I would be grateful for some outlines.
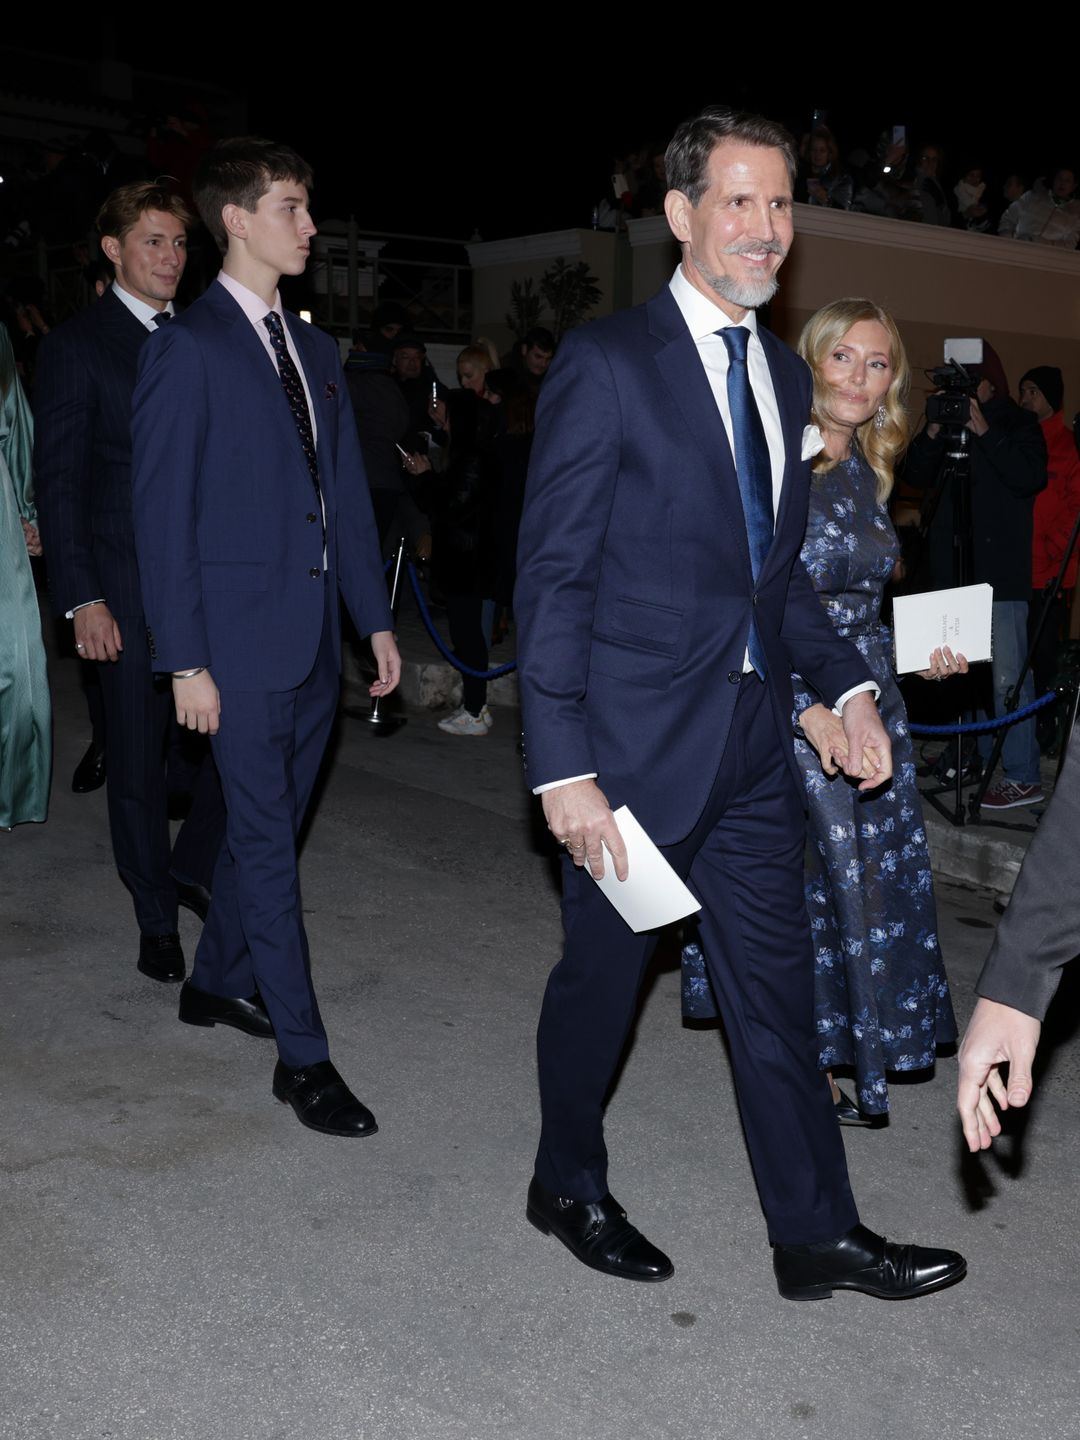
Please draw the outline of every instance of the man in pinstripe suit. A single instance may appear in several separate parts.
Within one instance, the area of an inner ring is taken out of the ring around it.
[[[139,351],[150,334],[172,316],[174,297],[185,266],[189,214],[180,200],[158,184],[139,183],[121,187],[109,196],[97,218],[103,253],[115,269],[114,283],[95,304],[52,332],[42,346],[35,388],[36,443],[35,468],[52,598],[57,612],[73,622],[76,648],[81,657],[98,662],[106,719],[108,806],[113,850],[119,873],[132,895],[141,935],[138,969],[158,981],[181,981],[186,971],[177,927],[178,887],[195,909],[207,894],[224,831],[224,810],[213,760],[205,750],[195,783],[192,810],[171,847],[164,752],[173,715],[169,688],[154,679],[146,638],[132,525],[130,412]]]

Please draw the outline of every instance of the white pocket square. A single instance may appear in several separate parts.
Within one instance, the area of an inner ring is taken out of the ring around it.
[[[818,427],[813,424],[805,426],[802,434],[801,449],[801,461],[813,460],[825,447],[824,439]]]

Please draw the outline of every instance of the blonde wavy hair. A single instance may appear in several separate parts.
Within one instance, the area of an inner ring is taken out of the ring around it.
[[[907,447],[910,436],[910,424],[907,411],[910,371],[902,339],[891,315],[872,301],[862,298],[843,298],[830,303],[815,313],[805,325],[798,342],[797,351],[810,367],[813,379],[812,420],[821,428],[830,428],[829,389],[822,375],[822,366],[826,357],[854,325],[862,321],[877,321],[888,332],[893,378],[881,403],[885,411],[883,424],[878,428],[875,414],[855,430],[855,443],[877,477],[876,499],[883,504],[891,493],[895,468]],[[837,464],[823,451],[813,463],[814,474],[826,473]]]

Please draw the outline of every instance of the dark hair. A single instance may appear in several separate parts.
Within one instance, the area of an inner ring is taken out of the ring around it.
[[[155,210],[172,216],[187,228],[193,225],[193,217],[180,197],[165,184],[158,181],[144,181],[124,185],[112,191],[104,201],[97,215],[95,223],[99,237],[111,237],[122,240],[147,210]]]
[[[193,196],[201,218],[221,252],[226,253],[228,246],[228,235],[222,219],[224,205],[235,204],[250,212],[254,211],[259,200],[275,181],[292,181],[310,191],[313,183],[312,168],[291,148],[255,136],[241,136],[220,141],[208,151],[198,165],[193,182]]]
[[[793,186],[797,167],[795,143],[789,132],[781,125],[756,114],[734,111],[722,106],[708,106],[697,116],[680,124],[666,150],[666,168],[669,187],[685,194],[693,206],[697,206],[708,187],[707,168],[711,154],[718,144],[729,139],[755,146],[779,149],[783,155]]]
[[[525,334],[521,343],[527,349],[535,347],[554,355],[556,347],[556,339],[552,332],[546,328],[537,326],[529,329]]]

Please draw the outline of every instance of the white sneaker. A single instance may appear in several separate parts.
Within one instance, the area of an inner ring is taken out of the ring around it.
[[[486,702],[481,709],[480,716],[488,730],[492,728],[494,721],[492,713]]]
[[[457,711],[439,721],[438,728],[445,733],[453,735],[466,736],[487,736],[489,727],[482,716],[473,716],[462,707]]]

